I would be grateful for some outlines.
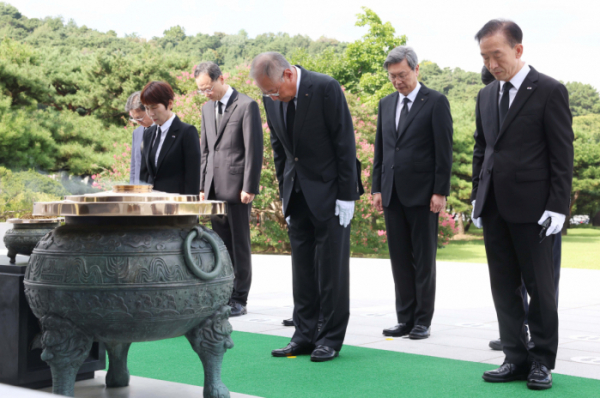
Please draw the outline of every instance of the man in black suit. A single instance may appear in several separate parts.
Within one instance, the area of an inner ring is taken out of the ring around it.
[[[567,91],[564,85],[536,70],[522,61],[523,50],[521,29],[513,21],[493,20],[486,23],[476,36],[485,65],[497,79],[482,89],[478,95],[476,109],[476,135],[473,159],[473,181],[474,219],[481,217],[490,274],[492,293],[499,323],[505,361],[500,368],[484,373],[483,378],[489,382],[503,382],[526,379],[529,389],[546,389],[552,386],[551,370],[555,364],[558,342],[558,323],[552,255],[552,239],[543,239],[561,231],[569,206],[573,167],[573,136]],[[528,350],[524,324],[525,314],[521,289],[522,280],[531,298],[528,320],[533,347]],[[539,227],[546,222],[550,222],[547,228]]]
[[[342,90],[338,82],[331,77],[306,70],[299,66],[292,66],[281,54],[272,52],[258,55],[252,62],[251,75],[266,97],[264,103],[271,139],[280,194],[288,223],[292,255],[295,334],[286,348],[272,351],[272,355],[279,357],[311,353],[311,361],[326,361],[337,357],[342,346],[349,318],[349,280],[350,224],[354,211],[354,202],[361,195],[358,181],[354,130],[350,113]],[[317,326],[321,309],[324,323],[319,331]]]
[[[193,195],[199,195],[200,177],[200,144],[197,130],[194,126],[184,123],[172,112],[174,96],[174,92],[168,83],[159,81],[152,81],[145,86],[140,95],[141,101],[154,124],[144,132],[142,147],[142,163],[140,173],[140,178],[145,177],[144,182],[152,184],[155,190],[170,193]]]
[[[223,75],[218,65],[212,62],[202,62],[194,69],[194,76],[200,93],[205,94],[210,100],[202,106],[200,194],[201,199],[222,200],[228,203],[227,215],[210,216],[212,227],[225,243],[233,264],[235,276],[234,287],[230,301],[231,316],[239,316],[247,313],[246,306],[251,283],[252,270],[251,262],[250,216],[253,199],[259,191],[263,154],[263,134],[260,111],[257,103],[249,97],[240,93],[225,83]]]
[[[452,140],[453,128],[449,102],[443,94],[428,88],[418,82],[419,67],[416,53],[411,47],[401,46],[395,48],[389,53],[383,66],[388,72],[388,76],[397,91],[380,100],[375,147],[372,190],[374,206],[384,214],[396,293],[396,308],[398,324],[383,331],[384,335],[397,337],[407,335],[412,339],[424,339],[429,337],[435,302],[436,262],[439,212],[445,208],[446,197],[449,193],[452,159]]]
[[[561,265],[561,256],[562,238],[560,233],[552,234],[553,241],[552,246],[552,250],[555,285],[555,295],[557,305],[558,307],[559,284]],[[481,72],[481,79],[483,84],[487,85],[496,80],[494,76],[484,65]],[[523,303],[526,315],[525,318],[525,324],[528,325],[527,318],[529,308],[528,295],[525,284],[522,282],[521,290],[523,298]],[[489,341],[489,347],[500,352],[502,349],[502,343],[500,337],[496,340]],[[481,228],[481,218],[473,219],[473,223],[479,228]],[[528,347],[532,346],[532,342],[529,342]],[[475,138],[477,134],[475,131]]]

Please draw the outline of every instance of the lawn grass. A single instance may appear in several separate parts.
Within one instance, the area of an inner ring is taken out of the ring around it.
[[[600,228],[573,228],[568,230],[568,235],[562,237],[562,268],[569,268],[592,269],[600,270]],[[451,241],[447,246],[442,249],[438,250],[437,259],[440,261],[450,261],[480,263],[487,263],[481,229],[469,232],[473,235],[481,236],[481,239],[456,241]]]

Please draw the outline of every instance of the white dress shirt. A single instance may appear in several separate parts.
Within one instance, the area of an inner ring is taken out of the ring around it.
[[[214,120],[218,120],[218,104],[219,102],[223,104],[222,107],[223,113],[224,113],[229,100],[233,92],[232,86],[228,86],[228,88],[226,92],[220,100],[216,101],[215,106],[215,113],[216,119]]]
[[[517,93],[524,80],[530,71],[532,69],[525,63],[521,69],[510,81],[513,86],[509,92],[509,109]],[[500,81],[500,86],[498,102],[500,107],[500,104],[503,92],[503,88],[505,83],[504,81]]]
[[[294,101],[294,105],[297,110],[297,100],[299,92],[299,89],[301,77],[301,69],[295,66],[293,67],[296,68],[297,74],[296,92],[295,96],[293,100]],[[283,114],[284,122],[287,128],[287,110],[288,102],[282,102],[283,110]]]
[[[160,139],[156,153],[155,160],[155,166],[157,166],[158,158],[169,129],[176,115],[174,112],[171,117],[161,126],[159,126],[161,130],[161,135]]]
[[[408,104],[408,112],[411,108],[415,101],[417,95],[421,87],[420,83],[418,81],[416,87],[406,96],[399,92],[398,91],[399,96],[397,104],[395,119],[396,121],[395,125],[397,131],[398,127],[401,113],[401,111],[404,105],[404,98],[408,97],[410,101]]]

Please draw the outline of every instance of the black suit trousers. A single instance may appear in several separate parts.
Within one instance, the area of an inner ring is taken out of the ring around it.
[[[384,208],[384,212],[389,250],[396,292],[396,309],[398,322],[410,325],[417,325],[430,326],[434,312],[436,281],[436,265],[438,222],[439,215],[430,211],[429,205],[423,206],[406,207],[400,202],[395,187],[393,187],[389,206]]]
[[[325,221],[319,221],[311,212],[302,193],[293,191],[289,205],[290,222],[289,235],[292,251],[293,293],[294,301],[294,321],[296,329],[291,341],[300,344],[325,345],[339,351],[342,347],[349,319],[349,268],[350,246],[350,226],[345,228],[340,225],[338,217],[333,215]],[[323,324],[319,332],[317,328],[320,312],[323,318]]]
[[[503,219],[498,210],[493,184],[489,191],[485,206],[481,215],[487,257],[490,275],[491,288],[498,319],[502,343],[507,362],[519,365],[523,365],[535,360],[552,369],[555,365],[558,342],[558,317],[555,290],[555,282],[552,252],[552,239],[545,238],[541,244],[539,234],[541,227],[536,223],[511,223]],[[528,350],[524,325],[525,312],[521,287],[523,281],[531,298],[529,306],[528,322],[532,340],[535,344],[534,349]]]
[[[561,233],[557,233],[545,239],[552,238],[552,252],[554,272],[555,299],[558,308],[559,290],[559,286],[561,267],[562,238]],[[523,298],[523,303],[526,315],[525,324],[528,324],[527,317],[528,319],[529,307],[528,295],[524,282],[521,287]]]
[[[227,215],[217,215],[211,216],[212,229],[219,235],[224,242],[230,255],[234,270],[234,285],[231,300],[246,306],[251,285],[252,275],[251,247],[250,228],[250,216],[252,204],[234,204],[228,203],[228,210]]]

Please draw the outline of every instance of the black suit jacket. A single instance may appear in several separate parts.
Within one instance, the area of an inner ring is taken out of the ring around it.
[[[499,82],[495,81],[482,89],[478,95],[476,109],[476,134],[473,159],[473,187],[471,199],[476,201],[474,217],[480,217],[492,179],[499,213],[506,221],[516,223],[530,223],[537,222],[545,210],[568,215],[573,169],[573,143],[572,118],[569,107],[567,90],[564,85],[532,68],[519,88],[503,124],[499,128]]]
[[[449,196],[452,161],[452,142],[453,128],[449,102],[444,95],[421,84],[419,91],[405,121],[402,125],[402,130],[396,133],[396,110],[399,98],[398,92],[389,95],[380,101],[379,106],[374,158],[372,193],[382,193],[383,206],[389,207],[394,182],[401,203],[408,207],[428,205],[433,194]]]
[[[240,194],[242,190],[248,193],[258,194],[259,190],[263,156],[263,134],[260,111],[257,103],[249,97],[239,93],[234,89],[225,109],[219,130],[216,132],[215,113],[215,101],[208,101],[202,108],[201,147],[201,172],[200,189],[208,196],[213,185],[216,199],[232,203],[241,203]]]
[[[293,143],[289,140],[283,117],[282,102],[269,99],[263,100],[271,136],[271,141],[280,193],[285,211],[285,216],[290,215],[288,206],[294,183],[296,177],[311,212],[319,221],[325,221],[334,215],[336,200],[353,201],[360,197],[360,188],[357,167],[355,138],[352,120],[344,94],[338,82],[329,76],[307,70],[300,67],[302,71],[298,95],[294,129]]]
[[[142,162],[140,174],[140,181],[144,175],[145,182],[153,185],[155,190],[170,193],[193,195],[199,195],[200,175],[200,145],[198,132],[194,126],[182,122],[176,115],[166,135],[158,160],[156,172],[154,174],[150,165],[149,153],[157,126],[152,126],[145,131],[142,143]]]

